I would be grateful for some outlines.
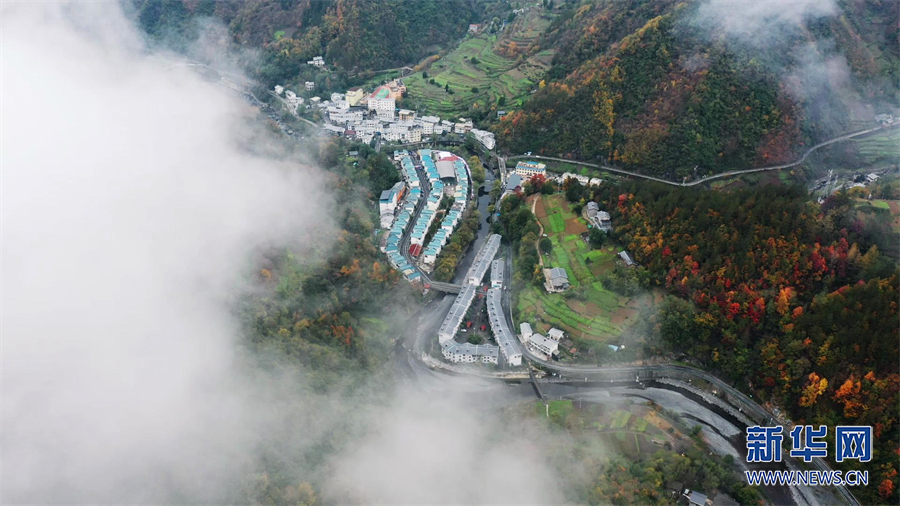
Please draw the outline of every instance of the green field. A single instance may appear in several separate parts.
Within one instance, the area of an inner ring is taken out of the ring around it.
[[[900,129],[894,128],[880,135],[874,135],[859,139],[854,140],[859,150],[860,155],[866,164],[896,163],[900,162]]]
[[[553,56],[553,50],[541,51],[521,61],[518,59],[552,21],[552,16],[538,9],[533,9],[518,18],[502,32],[495,34],[484,33],[467,37],[457,48],[420,71],[403,79],[408,89],[408,96],[404,101],[404,107],[423,109],[428,114],[452,118],[465,115],[472,107],[489,108],[495,105],[501,96],[506,97],[506,104],[503,109],[514,109],[538,83]],[[447,84],[454,94],[444,91]],[[428,73],[428,79],[423,78],[423,71]],[[510,44],[516,44],[511,51]],[[430,84],[432,78],[436,84]]]
[[[638,311],[631,305],[629,300],[605,288],[599,278],[614,265],[617,250],[612,246],[593,251],[578,233],[565,233],[567,225],[573,230],[577,230],[582,219],[570,211],[561,194],[546,197],[541,197],[546,216],[542,216],[540,220],[552,245],[551,253],[544,257],[545,267],[561,267],[568,272],[571,289],[581,291],[581,296],[576,299],[567,300],[564,294],[549,294],[541,287],[531,286],[520,293],[517,308],[517,319],[535,324],[538,328],[554,326],[562,329],[575,338],[601,342],[616,337],[635,321]]]

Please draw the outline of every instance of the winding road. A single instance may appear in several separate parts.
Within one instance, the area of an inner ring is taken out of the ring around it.
[[[679,183],[641,173],[613,167],[570,159],[535,155],[528,156],[524,155],[517,155],[504,158],[510,160],[528,158],[578,164],[629,176],[658,182],[673,186],[688,187],[699,185],[718,179],[724,179],[752,173],[782,170],[800,165],[815,151],[825,146],[881,131],[887,131],[894,127],[896,123],[891,125],[874,127],[845,134],[822,142],[810,148],[796,161],[784,164],[725,172],[709,176],[695,181]]]

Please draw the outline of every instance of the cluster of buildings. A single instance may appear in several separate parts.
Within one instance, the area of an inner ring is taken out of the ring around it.
[[[478,253],[474,262],[467,274],[463,288],[455,300],[450,311],[442,323],[438,333],[438,338],[444,358],[453,363],[474,363],[478,362],[497,364],[499,355],[503,353],[505,359],[512,365],[521,365],[521,352],[516,348],[491,345],[474,345],[467,343],[458,343],[454,339],[474,299],[481,282],[500,246],[500,235],[492,234],[487,239]],[[499,298],[497,302],[499,309]]]
[[[602,185],[602,179],[589,177],[569,172],[555,175],[547,173],[546,164],[534,161],[519,161],[514,169],[513,174],[520,176],[523,180],[528,180],[535,176],[539,175],[560,184],[564,183],[567,179],[575,179],[583,186]]]
[[[422,275],[406,258],[407,253],[413,258],[420,258],[425,268],[430,268],[460,222],[468,204],[471,178],[468,166],[463,159],[449,152],[424,149],[417,151],[422,170],[427,178],[427,194],[423,191],[425,184],[420,178],[413,153],[405,150],[394,151],[394,160],[399,164],[402,180],[390,189],[382,192],[379,201],[380,225],[388,231],[382,248],[393,265],[411,281],[419,279]],[[440,203],[446,195],[454,200],[445,214],[436,232],[429,238],[428,233],[438,216]],[[409,229],[409,251],[401,251],[402,238]],[[416,211],[419,207],[423,204],[417,218]]]
[[[602,179],[598,178],[590,178],[586,176],[573,173],[567,172],[560,175],[553,177],[554,181],[560,184],[564,183],[567,179],[574,179],[578,181],[582,186],[598,186],[602,184]]]
[[[882,113],[874,116],[874,120],[880,124],[886,126],[893,124],[897,118],[895,118],[889,113]]]
[[[422,197],[419,178],[411,158],[407,152],[398,153],[394,156],[401,161],[401,172],[403,180],[393,187],[388,194],[383,193],[379,203],[379,210],[381,214],[381,224],[390,227],[383,249],[393,267],[402,273],[410,282],[420,279],[421,275],[415,267],[408,262],[400,250],[402,237],[409,226],[416,209]],[[394,192],[401,185],[409,191]]]
[[[583,217],[595,228],[608,232],[612,230],[611,218],[608,212],[600,210],[598,202],[589,201],[583,210]]]
[[[555,328],[551,328],[548,332],[547,336],[534,332],[530,324],[526,322],[520,323],[521,341],[534,353],[547,359],[558,355],[559,342],[566,336],[562,330]]]
[[[475,139],[488,149],[493,150],[496,145],[495,135],[491,132],[475,129],[472,120],[460,117],[457,121],[442,120],[439,116],[428,116],[418,117],[415,111],[398,108],[397,104],[408,89],[400,78],[375,88],[369,95],[360,87],[352,87],[343,94],[333,93],[330,101],[317,97],[310,97],[306,109],[316,108],[324,110],[324,116],[327,120],[323,127],[327,132],[368,143],[378,134],[386,141],[399,142],[419,142],[430,136],[448,133],[467,134],[471,132]],[[286,100],[292,114],[296,115],[299,107],[304,104],[304,99],[278,85],[274,92],[281,97],[286,92]],[[305,83],[305,91],[315,91],[315,82],[309,81]]]
[[[419,151],[422,166],[428,177],[431,185],[431,191],[426,202],[426,209],[422,212],[429,211],[426,223],[422,223],[425,233],[419,234],[415,230],[411,239],[411,244],[422,245],[422,262],[428,267],[432,267],[438,255],[449,240],[451,235],[461,220],[467,206],[470,186],[470,177],[469,168],[463,159],[449,152],[435,151],[424,149]],[[444,195],[448,194],[445,190],[444,181],[455,181],[455,186],[452,193],[453,203],[444,216],[439,228],[427,244],[424,243],[428,229],[435,218],[435,214]],[[418,256],[418,252],[413,252],[411,247],[412,256]]]
[[[312,66],[319,67],[324,67],[325,63],[323,57],[321,56],[316,56],[312,59],[314,60],[307,61],[307,64]]]

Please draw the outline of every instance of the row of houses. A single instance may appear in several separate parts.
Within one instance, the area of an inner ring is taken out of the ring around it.
[[[434,265],[437,257],[449,240],[451,235],[461,220],[467,206],[469,194],[470,180],[470,175],[468,166],[462,158],[447,152],[434,152],[427,150],[420,150],[423,167],[429,174],[433,173],[432,169],[436,170],[439,180],[451,178],[455,179],[456,183],[452,196],[454,200],[453,204],[444,217],[440,227],[431,240],[424,248],[422,259],[423,263],[430,266]],[[432,154],[439,157],[439,161],[435,165]],[[439,206],[440,198],[434,204],[435,210]],[[428,205],[432,204],[430,196]]]
[[[458,343],[455,341],[451,340],[441,344],[443,356],[449,361],[455,363],[473,363],[480,362],[486,364],[498,364],[498,360],[499,350],[497,346],[491,345],[474,345],[470,343]]]
[[[466,282],[473,285],[480,284],[490,266],[492,260],[498,251],[500,244],[501,236],[497,234],[491,234],[487,239],[481,249],[476,256],[475,260],[468,273],[467,272]]]
[[[456,363],[463,362],[473,363],[477,362],[497,364],[500,351],[499,346],[489,345],[467,346],[455,342],[454,338],[458,331],[485,274],[499,248],[500,236],[493,233],[484,243],[466,277],[466,282],[453,304],[450,311],[443,321],[438,333],[438,339],[442,349],[442,354],[448,361]]]
[[[440,326],[438,333],[438,341],[442,344],[448,341],[452,341],[457,333],[468,310],[475,296],[478,287],[474,285],[466,284],[457,296],[450,310]]]
[[[444,194],[444,184],[434,164],[431,150],[423,150],[418,153],[430,185],[430,191],[426,198],[426,203],[425,207],[421,212],[412,232],[410,240],[410,254],[414,257],[419,257],[423,250],[427,233],[436,214],[440,201]]]
[[[410,265],[400,250],[400,241],[405,231],[409,227],[416,208],[422,197],[419,178],[409,154],[404,152],[406,154],[395,153],[395,158],[401,158],[401,171],[404,181],[399,182],[407,189],[399,214],[395,214],[397,208],[390,212],[390,203],[384,208],[385,212],[381,215],[382,227],[386,222],[390,222],[389,229],[383,250],[394,268],[401,272],[410,282],[420,279],[421,275],[415,267]],[[397,196],[398,203],[401,197]],[[390,198],[394,198],[393,192]],[[381,202],[379,204],[381,211]]]
[[[492,288],[488,290],[487,303],[487,307],[490,326],[497,342],[506,362],[512,366],[518,366],[522,364],[522,353],[514,336],[508,325],[507,320],[503,312],[501,301],[502,301],[502,288]],[[495,264],[501,261],[497,260]]]

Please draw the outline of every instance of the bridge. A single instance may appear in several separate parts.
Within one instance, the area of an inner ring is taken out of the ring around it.
[[[426,281],[425,283],[432,289],[449,293],[458,294],[462,290],[462,286],[460,285],[442,282]],[[425,276],[423,273],[422,275],[424,278]]]

